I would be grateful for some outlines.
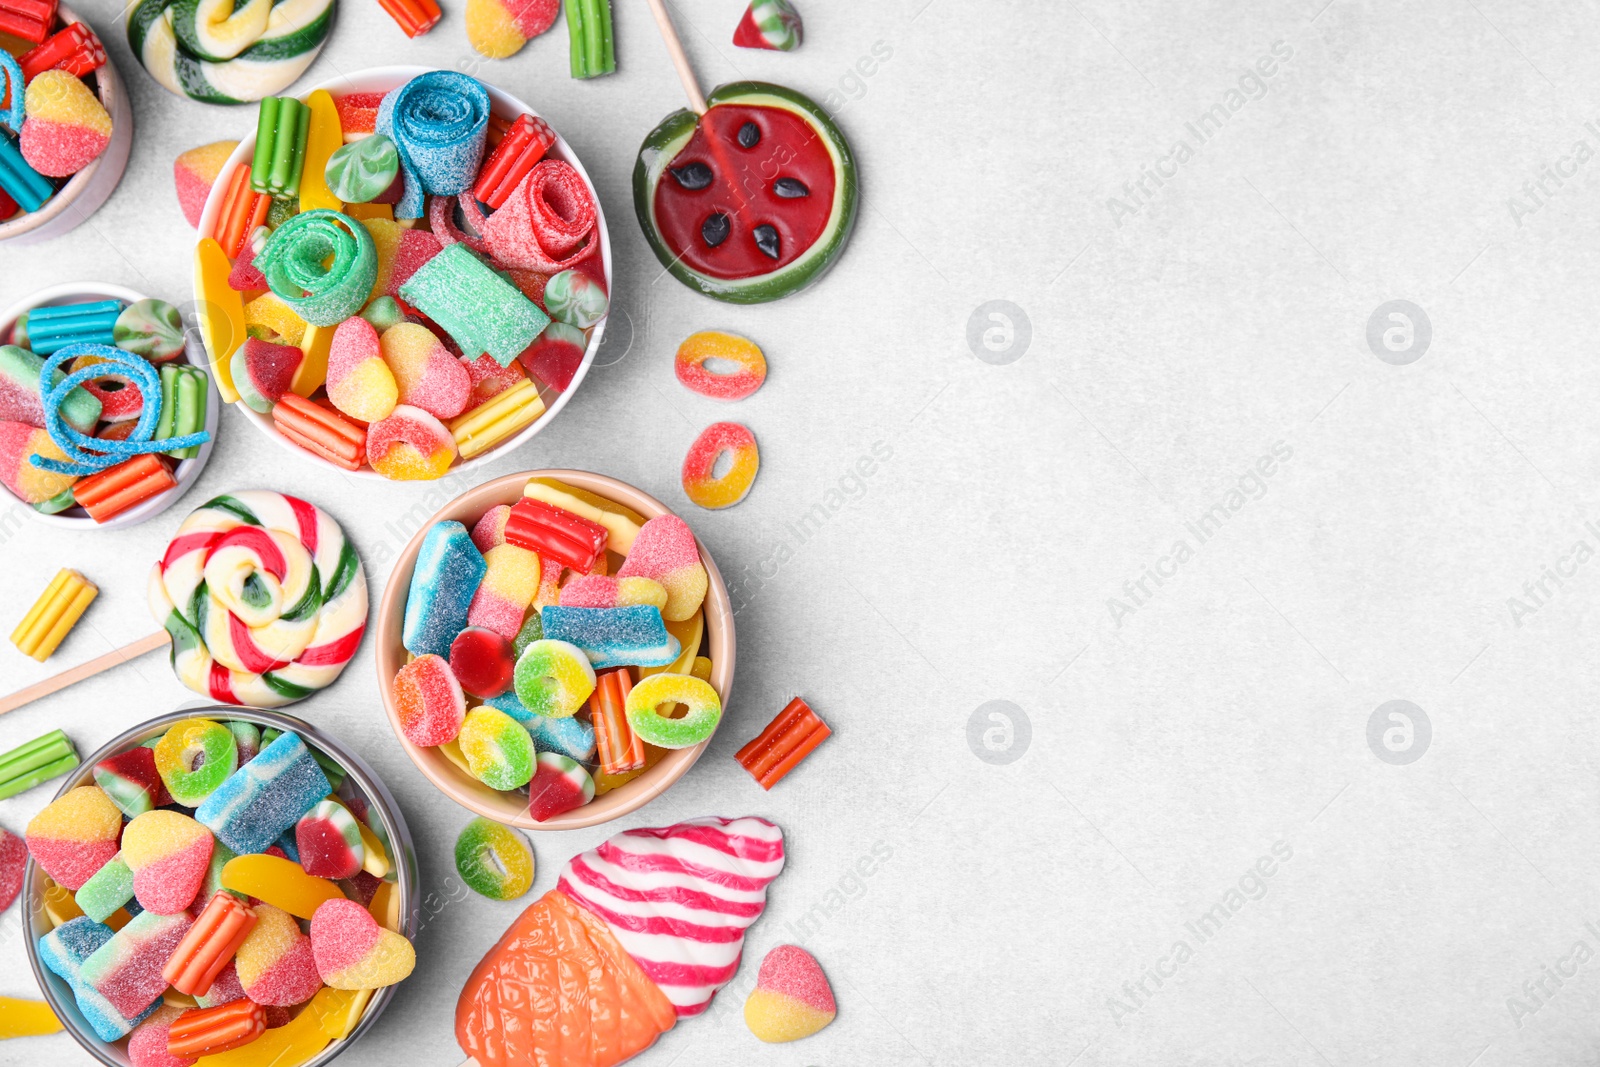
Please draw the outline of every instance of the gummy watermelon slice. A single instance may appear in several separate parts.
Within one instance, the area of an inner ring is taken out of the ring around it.
[[[853,226],[858,206],[856,163],[843,133],[816,103],[798,92],[767,83],[738,81],[712,91],[704,117],[682,109],[668,116],[644,141],[633,174],[635,211],[645,235],[663,266],[687,286],[728,303],[758,303],[782,298],[815,282],[838,259]]]

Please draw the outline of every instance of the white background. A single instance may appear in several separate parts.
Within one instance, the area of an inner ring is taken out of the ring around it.
[[[615,310],[600,363],[553,426],[482,477],[542,466],[587,467],[637,484],[685,513],[731,579],[745,581],[735,698],[710,752],[674,790],[611,830],[707,814],[764,814],[786,828],[790,862],[750,938],[742,982],[771,945],[797,939],[823,961],[841,1008],[832,1028],[796,1046],[761,1047],[737,1018],[742,991],[723,994],[723,1016],[681,1024],[640,1062],[702,1064],[1547,1064],[1592,1062],[1600,1037],[1600,917],[1593,702],[1600,580],[1595,421],[1600,147],[1596,12],[1555,2],[1005,3],[959,0],[805,1],[807,42],[792,56],[734,50],[740,0],[695,0],[673,8],[706,86],[741,76],[782,81],[828,102],[861,158],[865,200],[852,245],[822,285],[774,306],[726,308],[663,277],[633,221],[628,181],[636,145],[682,96],[642,0],[617,0],[618,75],[585,84],[568,78],[564,25],[506,62],[473,64],[457,1],[429,37],[408,42],[370,0],[348,0],[311,80],[398,61],[468,69],[533,103],[570,140],[599,187],[617,262]],[[90,224],[44,248],[0,251],[0,303],[47,284],[94,278],[185,301],[192,241],[172,194],[171,161],[184,148],[247,131],[254,115],[171,98],[132,63],[109,0],[85,4],[134,94],[139,127],[127,178]],[[67,536],[1,511],[0,600],[8,629],[60,565],[81,568],[102,594],[50,670],[150,633],[144,574],[187,507],[142,528]],[[340,518],[366,560],[375,602],[395,551],[445,497],[435,488],[341,479],[284,454],[230,409],[212,463],[185,503],[256,486],[304,495]],[[454,1063],[453,1006],[464,977],[521,906],[472,898],[445,906],[418,938],[419,969],[345,1064]],[[366,646],[338,685],[295,709],[362,750],[403,802],[429,893],[452,892],[452,840],[469,815],[436,794],[393,741]],[[0,747],[64,726],[82,751],[187,697],[156,656],[0,720]],[[720,417],[746,422],[762,444],[761,478],[737,509],[706,514],[684,500],[677,469],[692,437]],[[705,327],[741,331],[765,346],[772,376],[755,398],[727,408],[677,386],[670,357],[684,335]],[[731,756],[798,692],[836,735],[768,796]],[[1432,323],[1429,347],[1406,366],[1380,360],[1366,341],[1369,316],[1391,299],[1412,301]],[[1367,743],[1373,710],[1395,698],[1420,706],[1433,734],[1392,765]],[[968,719],[989,700],[1014,701],[1032,725],[1024,752],[1015,712],[1009,765],[968,735]],[[968,347],[969,318],[990,299],[1022,308],[1032,340],[993,350]],[[536,838],[542,893],[567,857],[607,836],[603,828]],[[13,909],[0,948],[0,993],[32,994]],[[1,1062],[84,1061],[66,1036],[0,1046]],[[0,803],[0,823],[19,832],[51,790]],[[7,648],[0,655],[7,690],[47,673]],[[1186,927],[1234,890],[1222,928],[1203,942]],[[839,510],[803,544],[790,526],[818,502]],[[1219,103],[1228,122],[1202,143],[1185,125]],[[857,483],[850,472],[881,441],[893,457]],[[1204,543],[1188,528],[1217,503],[1228,516]],[[1271,77],[1240,80],[1280,42]]]

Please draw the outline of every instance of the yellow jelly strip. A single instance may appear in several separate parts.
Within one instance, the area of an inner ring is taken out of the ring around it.
[[[351,991],[354,995],[347,1004],[337,1010],[329,1012],[321,1018],[321,1027],[330,1040],[341,1040],[349,1036],[359,1022],[375,990],[367,990]]]
[[[548,478],[537,478],[529,481],[524,491],[524,496],[542,501],[592,521],[606,528],[609,534],[607,548],[625,557],[629,551],[645,520],[636,512],[582,489]]]
[[[486,402],[451,421],[449,426],[462,459],[468,459],[485,451],[538,418],[546,409],[532,381],[525,379]]]
[[[640,677],[661,673],[689,674],[700,647],[704,632],[704,616],[702,610],[698,610],[689,619],[681,621],[666,621],[665,626],[669,633],[679,640],[682,651],[679,658],[668,666],[652,668],[640,668]]]
[[[399,926],[399,894],[395,884],[386,881],[379,886],[368,906],[369,913],[380,926],[398,932]]]
[[[104,924],[114,932],[119,931],[132,920],[132,914],[125,908],[120,908],[104,920]]]
[[[352,203],[344,206],[343,211],[347,216],[357,220],[380,219],[393,221],[392,205],[388,204],[368,203]]]
[[[210,361],[212,375],[224,403],[234,403],[240,399],[231,377],[230,359],[246,338],[242,295],[227,284],[232,265],[219,244],[212,237],[201,238],[196,247],[195,268],[195,288],[199,299],[198,318],[202,340]]]
[[[299,347],[302,351],[303,359],[292,380],[291,391],[308,399],[316,390],[324,385],[326,381],[328,358],[335,326],[320,327],[308,324]]]
[[[41,663],[51,656],[98,594],[98,588],[76,571],[64,568],[58,572],[11,635],[11,641],[23,653]]]
[[[702,656],[696,656],[690,670],[692,676],[709,683],[712,670],[712,662],[709,658]]]
[[[52,881],[47,880],[42,894],[44,911],[53,928],[58,927],[71,920],[84,914],[76,902],[73,894]]]
[[[63,1030],[63,1025],[47,1004],[41,1001],[0,996],[0,1039],[7,1039],[51,1034]]]
[[[332,97],[326,90],[318,90],[311,93],[305,101],[309,109],[309,127],[304,154],[304,165],[301,179],[299,205],[301,213],[316,209],[342,210],[343,204],[327,187],[324,175],[328,159],[343,143],[343,131]]]
[[[227,862],[222,869],[221,884],[224,889],[255,897],[303,919],[311,919],[319,905],[331,899],[343,899],[344,895],[334,882],[306,874],[299,865],[289,860],[263,853],[239,856]]]
[[[251,1042],[226,1052],[201,1057],[196,1061],[197,1067],[299,1067],[320,1053],[333,1040],[328,1031],[333,1026],[325,1020],[346,1015],[358,992],[323,987],[303,1010],[284,1026],[268,1030]]]

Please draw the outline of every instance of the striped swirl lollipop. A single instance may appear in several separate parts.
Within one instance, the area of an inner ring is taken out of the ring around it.
[[[356,652],[366,625],[368,602],[363,565],[337,523],[322,510],[302,500],[272,491],[252,490],[215,497],[184,520],[150,577],[148,591],[151,610],[172,637],[172,664],[181,681],[195,692],[221,702],[269,709],[295,702],[332,683]]]

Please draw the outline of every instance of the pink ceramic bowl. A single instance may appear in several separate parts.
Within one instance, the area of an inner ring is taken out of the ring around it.
[[[630,508],[648,519],[671,511],[652,496],[611,477],[576,470],[534,470],[501,477],[472,489],[448,503],[419,528],[396,560],[375,617],[375,657],[379,686],[390,723],[403,748],[427,778],[453,800],[474,813],[505,824],[533,830],[575,829],[608,822],[644,806],[684,775],[711,742],[669,752],[639,776],[582,807],[538,823],[529,816],[525,794],[497,791],[471,777],[438,749],[415,746],[404,737],[392,693],[392,679],[409,658],[401,640],[406,601],[418,552],[427,530],[438,521],[456,520],[471,528],[489,508],[522,500],[524,486],[534,477],[550,477]],[[734,672],[735,654],[734,613],[727,589],[706,547],[698,544],[709,581],[703,607],[706,630],[700,652],[713,662],[710,683],[720,696],[726,717]]]

